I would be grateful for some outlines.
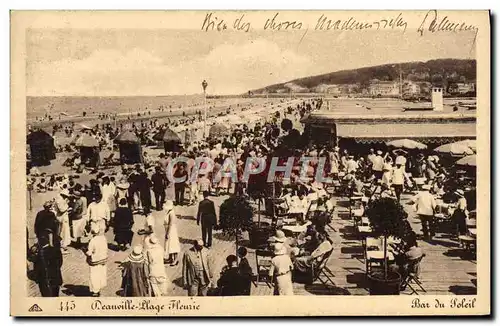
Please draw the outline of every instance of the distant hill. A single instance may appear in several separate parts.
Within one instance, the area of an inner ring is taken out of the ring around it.
[[[401,69],[404,80],[409,80],[417,82],[427,82],[439,84],[446,84],[460,82],[476,82],[476,60],[460,59],[438,59],[425,62],[410,62],[398,64],[388,64],[363,68],[339,71],[315,76],[306,77],[268,86],[250,91],[254,94],[273,93],[286,93],[291,90],[294,92],[313,92],[322,89],[325,85],[340,84],[357,84],[362,88],[368,86],[371,80],[376,79],[380,81],[398,81]]]

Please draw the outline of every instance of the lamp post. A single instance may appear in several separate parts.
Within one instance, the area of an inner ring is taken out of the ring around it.
[[[206,138],[207,136],[206,124],[207,122],[207,102],[206,93],[206,89],[208,85],[205,79],[204,81],[203,79],[202,84],[203,91],[204,97],[204,122],[203,137]]]

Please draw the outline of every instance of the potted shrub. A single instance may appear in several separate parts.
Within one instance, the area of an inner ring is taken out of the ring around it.
[[[222,203],[220,207],[220,227],[224,235],[235,238],[236,256],[242,231],[250,230],[252,226],[253,216],[253,209],[248,201],[245,197],[233,195],[231,196]]]
[[[371,227],[375,236],[383,236],[384,240],[383,246],[384,258],[381,271],[373,271],[368,275],[370,295],[378,295],[399,294],[401,279],[400,274],[394,271],[389,271],[387,258],[388,254],[387,249],[387,240],[390,236],[401,239],[404,238],[407,223],[405,223],[407,215],[403,208],[395,199],[389,198],[382,198],[372,201],[369,205],[365,213],[370,221]]]

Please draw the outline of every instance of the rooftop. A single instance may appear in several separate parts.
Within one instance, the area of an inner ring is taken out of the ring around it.
[[[420,120],[445,121],[454,120],[466,122],[475,122],[476,118],[476,111],[469,109],[475,105],[475,100],[455,99],[444,99],[444,106],[443,111],[433,111],[431,102],[411,102],[398,99],[359,99],[343,98],[337,99],[325,99],[322,110],[312,112],[309,116],[304,119],[304,122],[315,123],[332,123],[336,121],[359,120],[374,120],[381,119],[386,120],[413,120],[417,122]],[[453,111],[455,105],[459,110]]]

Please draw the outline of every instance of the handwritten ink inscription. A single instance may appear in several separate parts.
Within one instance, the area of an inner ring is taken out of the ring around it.
[[[366,30],[396,29],[401,29],[405,32],[408,24],[403,17],[402,12],[392,17],[387,17],[379,20],[371,21],[362,21],[355,19],[353,16],[346,20],[335,19],[331,19],[327,16],[323,14],[318,18],[315,28],[315,30],[324,30],[343,31]]]
[[[447,16],[439,16],[437,10],[429,10],[425,15],[422,21],[412,26],[409,25],[402,12],[396,12],[392,15],[373,20],[361,20],[353,16],[346,19],[338,19],[321,13],[315,21],[314,30],[319,31],[352,31],[375,30],[398,30],[404,33],[410,28],[414,31],[416,30],[418,35],[423,36],[428,33],[434,33],[443,32],[454,33],[472,31],[478,32],[477,26],[468,23],[464,21],[455,21]],[[201,26],[201,30],[205,32],[213,31],[220,32],[228,30],[247,32],[251,31],[253,22],[249,21],[244,13],[234,20],[228,20],[222,17],[223,13],[218,13],[210,12],[206,14]],[[299,20],[292,20],[283,18],[278,12],[268,14],[270,15],[258,27],[266,31],[277,31],[300,30],[309,30],[309,26]]]
[[[434,302],[418,298],[416,298],[411,301],[411,308],[418,309],[427,309],[434,308],[439,309],[443,308],[462,309],[474,309],[476,302],[476,298],[452,298],[446,303],[438,299],[435,299]]]
[[[476,31],[477,34],[477,27],[473,25],[468,24],[465,22],[454,22],[447,16],[440,18],[438,14],[437,10],[429,10],[426,14],[417,31],[423,37],[425,30],[432,33],[441,32],[451,32]]]

